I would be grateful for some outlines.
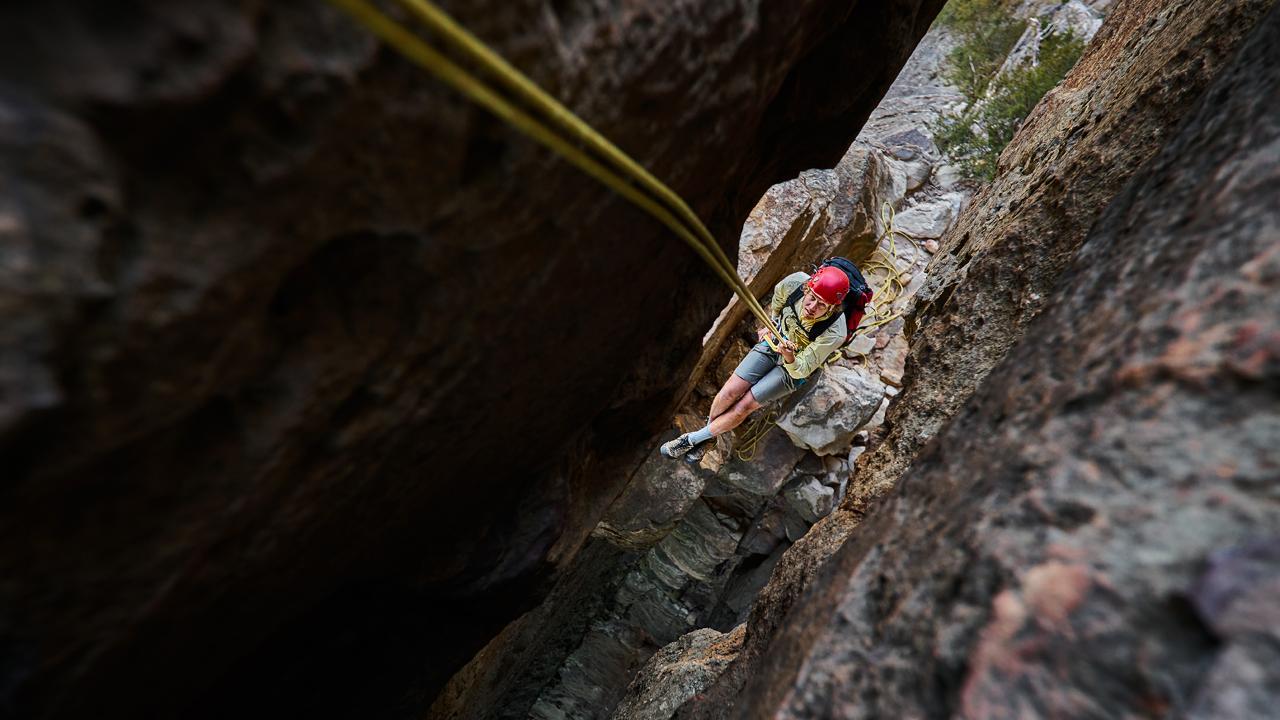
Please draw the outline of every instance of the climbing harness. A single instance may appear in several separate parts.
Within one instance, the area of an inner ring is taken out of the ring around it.
[[[705,225],[676,193],[655,177],[449,17],[429,0],[395,0],[437,37],[500,84],[505,92],[525,105],[523,109],[422,40],[396,20],[384,14],[368,0],[330,0],[406,57],[524,134],[552,150],[666,225],[691,247],[733,291],[767,329],[780,336],[766,312],[747,287]]]

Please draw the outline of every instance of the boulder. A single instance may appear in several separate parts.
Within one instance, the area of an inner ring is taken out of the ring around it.
[[[833,509],[835,491],[832,487],[828,487],[816,478],[807,477],[782,492],[791,508],[809,523],[814,523],[827,515]]]
[[[740,649],[745,627],[740,625],[727,634],[706,628],[695,630],[663,648],[648,661],[632,681],[627,696],[612,716],[612,720],[669,720],[683,703],[712,684]]]
[[[933,175],[938,186],[944,190],[954,187],[965,178],[964,174],[959,167],[948,163],[944,163],[935,170]]]
[[[905,335],[895,334],[877,356],[877,360],[880,367],[880,380],[896,389],[901,387],[909,349]]]
[[[796,446],[808,449],[820,455],[829,455],[846,451],[856,432],[874,415],[884,395],[884,385],[864,370],[837,365],[830,365],[824,369],[812,388],[777,423]]]
[[[897,213],[894,219],[895,229],[920,240],[940,238],[950,226],[955,210],[952,201],[948,198],[943,197],[920,202]]]
[[[784,432],[770,428],[757,445],[753,454],[745,461],[735,454],[720,470],[719,478],[726,484],[746,492],[765,497],[774,496],[785,482],[791,470],[804,454],[803,446],[795,445]],[[749,419],[748,423],[758,420],[754,419]]]
[[[1078,38],[1087,41],[1091,39],[1101,27],[1103,19],[1101,13],[1078,0],[1069,0],[1052,10],[1046,19],[1048,24],[1058,32],[1071,32]]]

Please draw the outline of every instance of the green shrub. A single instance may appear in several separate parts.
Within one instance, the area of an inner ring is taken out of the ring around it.
[[[969,177],[989,182],[994,176],[997,158],[1010,141],[1025,118],[1045,94],[1057,84],[1074,65],[1083,51],[1085,42],[1070,32],[1049,34],[1041,40],[1038,63],[1017,68],[998,77],[993,77],[1008,52],[1007,48],[981,83],[964,86],[957,85],[966,96],[966,111],[941,117],[931,128],[939,147]],[[958,12],[976,11],[980,6],[988,11],[999,3],[995,0],[965,0]],[[957,32],[973,25],[972,21],[944,18],[947,23],[956,22]],[[945,70],[950,81],[958,71],[952,65]],[[955,53],[948,58],[948,65],[958,61]],[[968,40],[962,40],[961,48],[968,46]],[[988,95],[985,101],[977,102],[984,94]]]
[[[943,73],[946,80],[961,91],[970,104],[983,95],[989,82],[1023,32],[1024,24],[1011,15],[1005,0],[951,0],[940,14],[937,23],[951,30],[959,39],[958,45],[950,51],[944,65]]]

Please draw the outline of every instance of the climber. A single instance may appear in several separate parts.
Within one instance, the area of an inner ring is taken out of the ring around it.
[[[827,262],[811,275],[801,272],[792,273],[775,286],[770,311],[783,338],[774,338],[778,351],[774,351],[765,340],[771,335],[767,329],[757,330],[758,342],[741,362],[714,398],[706,426],[699,430],[683,434],[661,446],[660,451],[664,456],[675,458],[686,454],[702,443],[737,427],[755,410],[796,390],[852,337],[870,294],[857,268],[849,261],[839,258]],[[844,302],[851,289],[851,276],[860,287],[853,288],[857,294],[855,306]]]

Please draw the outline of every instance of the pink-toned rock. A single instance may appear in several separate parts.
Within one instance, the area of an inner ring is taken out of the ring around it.
[[[877,357],[880,367],[880,377],[882,381],[896,387],[901,387],[909,350],[908,344],[904,335],[900,333],[894,335],[879,353]]]

